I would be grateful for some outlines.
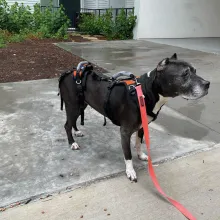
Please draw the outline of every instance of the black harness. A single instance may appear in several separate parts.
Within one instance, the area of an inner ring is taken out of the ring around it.
[[[80,107],[81,123],[81,125],[84,125],[84,116],[85,102],[84,91],[86,91],[86,85],[87,77],[89,73],[92,73],[93,67],[91,63],[87,63],[83,65],[84,66],[77,71],[76,67],[63,73],[61,75],[58,81],[59,81],[59,88],[62,81],[67,75],[72,74],[73,78],[73,80],[76,84],[76,90],[78,98],[78,102]],[[139,107],[138,103],[135,86],[136,86],[137,82],[138,79],[136,77],[123,79],[116,79],[107,77],[103,78],[104,77],[99,77],[100,82],[101,81],[108,81],[109,83],[105,101],[104,102],[104,106],[103,106],[105,114],[104,120],[104,127],[106,124],[106,119],[105,117],[108,117],[114,124],[119,125],[119,124],[113,117],[113,111],[111,108],[110,99],[113,88],[117,85],[124,85],[127,89],[129,93],[133,98],[132,98],[137,104]],[[149,108],[147,108],[147,114],[153,118],[152,122],[153,121],[157,118],[159,112],[159,110],[157,114],[153,113],[153,109]],[[149,97],[145,97],[145,102],[146,106],[149,106],[149,101],[152,99]],[[63,99],[61,95],[61,110],[63,110]],[[94,78],[96,75],[95,73]]]
[[[92,72],[93,68],[93,66],[89,63],[87,63],[83,65],[83,67],[79,70],[78,70],[75,68],[74,68],[63,73],[61,75],[59,79],[59,87],[60,89],[60,84],[65,77],[66,76],[70,74],[72,74],[73,80],[76,84],[76,92],[78,97],[78,101],[80,108],[81,121],[81,125],[84,125],[84,116],[85,102],[84,91],[86,91],[86,82],[88,74]],[[61,110],[63,110],[63,99],[61,96]],[[58,94],[59,96],[59,93]]]
[[[117,79],[119,80],[114,79],[110,79],[109,82],[108,90],[104,104],[104,106],[105,116],[109,118],[114,124],[119,125],[118,122],[114,120],[113,115],[112,116],[113,111],[111,108],[110,102],[110,98],[113,88],[117,85],[124,85],[127,89],[130,95],[135,98],[133,98],[134,102],[139,106],[138,101],[136,97],[137,97],[135,86],[136,86],[137,80],[136,78],[127,78],[125,79]],[[147,115],[151,117],[152,117],[152,121],[154,121],[156,120],[159,113],[159,111],[158,110],[157,114],[153,113],[153,109],[148,109],[147,107]],[[145,97],[145,105],[148,106],[147,100]],[[133,80],[133,84],[132,82]]]
[[[135,86],[136,84],[136,80],[135,82],[134,78],[119,79],[120,80],[116,79],[111,78],[110,80],[109,78],[108,92],[107,90],[106,98],[104,102],[104,106],[105,116],[109,118],[114,124],[119,125],[119,124],[115,119],[114,121],[113,114],[113,109],[111,109],[110,99],[113,88],[118,85],[122,85],[126,87],[130,95],[133,96],[136,94]],[[128,85],[128,81],[131,81],[131,84]]]

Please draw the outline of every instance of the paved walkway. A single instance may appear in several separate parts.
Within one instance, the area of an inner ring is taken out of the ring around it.
[[[198,101],[188,101],[178,98],[173,99],[168,102],[168,106],[210,128],[220,133],[220,121],[219,117],[220,99],[219,93],[220,79],[219,68],[220,70],[220,55],[183,48],[150,42],[145,40],[129,40],[127,41],[120,41],[96,43],[85,43],[81,44],[71,43],[62,43],[58,45],[68,50],[73,53],[100,65],[103,67],[108,69],[112,73],[123,70],[131,71],[137,75],[140,75],[153,69],[154,69],[159,61],[166,57],[170,57],[175,51],[178,55],[179,59],[183,59],[193,64],[197,69],[197,73],[211,82],[211,87],[209,91],[209,95]],[[220,44],[218,47],[216,42],[216,48],[220,50]],[[190,44],[188,44],[189,48]]]
[[[41,194],[47,195],[56,192],[70,190],[108,176],[116,176],[124,172],[125,167],[118,133],[119,129],[108,121],[107,127],[103,127],[103,117],[90,108],[87,109],[85,125],[82,129],[87,136],[77,139],[83,150],[75,152],[70,150],[67,145],[66,135],[63,126],[65,122],[65,113],[60,111],[60,101],[57,95],[57,79],[25,82],[0,84],[0,97],[1,101],[0,112],[0,165],[0,207],[5,206],[17,201],[39,198]],[[141,74],[154,68],[160,60],[177,52],[180,58],[184,58],[196,65],[198,73],[212,82],[209,95],[196,102],[188,102],[180,98],[170,100],[169,104],[163,108],[158,120],[149,127],[152,141],[152,154],[154,162],[160,162],[187,155],[195,151],[201,151],[209,149],[220,142],[220,120],[219,115],[220,103],[219,88],[220,78],[219,74],[220,64],[219,56],[212,54],[142,41],[113,41],[115,42],[89,43],[62,43],[61,46],[97,64],[110,70],[110,74],[120,70],[126,70]],[[135,167],[140,168],[146,166],[146,163],[139,161],[136,156],[134,149],[133,151]],[[121,178],[126,179],[125,174]]]
[[[146,39],[149,41],[157,43],[180,47],[185,48],[189,48],[193,50],[201,51],[210,53],[219,54],[220,54],[220,38],[185,38],[183,39]]]
[[[136,183],[131,183],[126,179],[124,175],[113,179],[105,180],[84,188],[78,189],[68,193],[58,195],[30,204],[21,207],[10,209],[0,215],[0,220],[49,220],[59,220],[63,219],[68,220],[78,220],[82,219],[87,220],[155,220],[185,220],[185,217],[181,215],[178,211],[167,202],[157,195],[153,188],[152,184],[145,170],[138,172],[139,181]],[[156,172],[162,186],[169,195],[177,199],[199,220],[220,220],[220,211],[219,207],[220,201],[220,191],[219,187],[220,183],[220,148],[216,149],[163,164],[156,168]]]

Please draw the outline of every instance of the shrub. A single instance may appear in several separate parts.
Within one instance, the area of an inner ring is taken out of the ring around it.
[[[97,16],[96,16],[93,14],[88,13],[86,14],[82,14],[80,20],[81,22],[79,23],[79,27],[81,31],[86,33],[89,34],[93,35],[100,34],[101,30],[101,25],[100,27],[101,19]]]
[[[0,48],[7,46],[6,45],[7,33],[4,31],[0,29]]]
[[[106,39],[112,40],[110,39],[114,39],[114,33],[115,29],[114,31],[115,24],[113,18],[112,10],[110,9],[106,11],[106,13],[101,16],[101,21],[102,21],[101,25],[102,31],[101,29],[101,34],[102,34],[108,38]]]
[[[136,23],[136,16],[134,16],[134,11],[128,13],[128,17],[126,14],[125,10],[123,9],[122,9],[119,14],[116,18],[115,23],[115,32],[116,36],[115,37],[123,40],[126,39],[132,39],[133,37],[133,29]]]
[[[8,14],[8,21],[7,30],[12,33],[19,33],[25,29],[30,30],[32,27],[33,20],[33,16],[30,10],[30,7],[28,6],[24,7],[23,2],[20,6],[16,1],[11,7]]]
[[[4,0],[0,0],[0,29],[5,30],[7,30],[7,28],[9,21],[9,6],[8,6],[6,1]]]
[[[108,9],[104,15],[98,16],[94,14],[82,14],[80,20],[79,27],[80,31],[89,34],[93,35],[98,34],[102,34],[108,39],[120,39],[122,40],[127,39],[132,39],[133,37],[133,29],[136,23],[137,18],[134,14],[134,10],[126,15],[125,9],[121,9],[121,10],[114,20],[113,17],[112,9]]]
[[[10,7],[7,4],[6,0],[0,0],[0,44],[3,45],[8,42],[17,42],[22,41],[30,36],[33,38],[66,38],[67,34],[67,29],[71,21],[66,16],[64,7],[61,4],[61,7],[54,11],[54,9],[51,2],[50,6],[46,7],[44,11],[42,11],[39,4],[35,4],[33,14],[31,11],[30,7],[23,4],[18,4],[17,2]]]

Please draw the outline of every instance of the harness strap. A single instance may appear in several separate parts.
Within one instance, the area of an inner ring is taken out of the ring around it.
[[[159,112],[156,114],[152,112],[148,112],[148,115],[152,117],[154,119],[151,121],[155,121],[157,118]]]
[[[88,73],[92,71],[93,70],[93,66],[89,63],[84,63],[79,71],[75,70],[73,72],[73,77],[75,81],[76,85],[78,98],[79,102],[80,109],[81,121],[81,125],[84,125],[84,118],[85,100],[84,92],[86,89],[86,82]]]
[[[75,78],[77,90],[77,92],[79,100],[80,111],[81,119],[81,125],[84,125],[84,99],[85,101],[84,95],[82,83],[82,79],[81,81],[83,73],[82,70],[78,71],[75,70],[73,73],[73,74]]]
[[[160,194],[165,197],[168,201],[182,213],[187,219],[192,220],[196,220],[196,218],[182,205],[178,202],[167,196],[164,192],[160,186],[156,176],[154,170],[152,163],[150,152],[150,142],[148,125],[148,121],[146,111],[146,109],[144,97],[141,86],[140,84],[136,86],[136,88],[138,99],[140,110],[142,122],[142,124],[144,131],[144,135],[146,143],[146,146],[148,154],[148,166],[149,174],[154,185]]]
[[[105,114],[113,123],[117,124],[114,120],[112,116],[112,112],[110,104],[110,98],[113,87],[117,84],[117,81],[110,81],[110,84],[109,84],[107,92],[105,101],[104,102],[104,108]],[[105,122],[104,125],[105,127]]]
[[[83,91],[86,91],[86,84],[87,78],[89,71],[85,71],[83,74],[82,83]]]

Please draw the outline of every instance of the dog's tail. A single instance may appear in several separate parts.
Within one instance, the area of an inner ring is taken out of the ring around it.
[[[57,95],[60,96],[61,103],[60,108],[62,112],[63,110],[63,104],[64,102],[62,97],[60,93],[59,91]]]
[[[104,121],[103,126],[106,126],[107,123],[106,118],[104,115]]]
[[[63,99],[61,95],[61,107],[60,105],[61,109],[60,107],[61,111],[63,111],[63,102],[64,104]]]
[[[60,95],[61,104],[60,109],[63,110],[63,104],[64,102],[61,94],[60,93],[60,86],[62,82],[66,76],[72,73],[72,70],[68,70],[68,71],[62,73],[59,78],[58,81],[58,90],[59,88],[58,97]]]

